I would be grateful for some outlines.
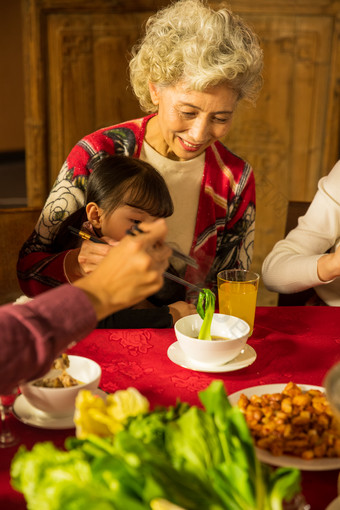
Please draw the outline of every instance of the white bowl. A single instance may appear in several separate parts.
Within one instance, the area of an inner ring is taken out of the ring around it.
[[[187,357],[194,362],[205,366],[210,365],[218,366],[232,360],[238,356],[246,344],[249,335],[250,329],[249,325],[243,320],[233,316],[222,314],[214,313],[211,328],[211,336],[215,338],[212,340],[199,340],[198,335],[203,321],[198,314],[186,316],[180,319],[176,322],[174,327],[176,336],[180,346]]]
[[[67,371],[72,377],[83,383],[75,386],[59,388],[50,388],[38,386],[34,386],[35,381],[31,381],[20,386],[20,391],[32,406],[46,413],[57,416],[63,416],[71,414],[74,410],[76,397],[79,391],[84,389],[89,390],[93,390],[97,389],[101,375],[101,368],[95,361],[81,356],[68,355],[70,365]],[[57,370],[52,370],[43,377],[55,377]]]

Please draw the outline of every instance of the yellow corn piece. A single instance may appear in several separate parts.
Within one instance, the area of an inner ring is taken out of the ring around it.
[[[149,401],[134,388],[129,388],[126,390],[119,390],[114,393],[107,396],[106,401],[87,390],[81,390],[76,397],[74,421],[76,427],[76,436],[83,440],[91,434],[95,434],[101,437],[106,437],[114,435],[124,429],[127,419],[131,416],[136,416],[149,410]]]

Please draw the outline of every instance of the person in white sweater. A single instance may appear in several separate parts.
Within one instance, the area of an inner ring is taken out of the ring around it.
[[[317,295],[326,305],[335,306],[340,306],[340,161],[338,161],[328,175],[320,179],[317,192],[305,215],[299,218],[297,227],[288,233],[286,238],[276,243],[274,247],[264,260],[262,268],[262,278],[265,285],[269,290],[285,294],[299,292],[313,287]]]

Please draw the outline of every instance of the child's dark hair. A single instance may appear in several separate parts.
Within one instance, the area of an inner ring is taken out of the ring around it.
[[[85,207],[89,202],[95,202],[108,215],[115,211],[118,207],[126,205],[140,209],[155,217],[167,217],[173,214],[173,204],[169,191],[163,178],[150,164],[139,159],[120,155],[99,154],[90,161],[90,166],[93,170],[88,179],[85,200],[85,205],[66,218],[61,224],[52,242],[52,251],[58,252],[77,247],[81,242],[67,229],[71,225],[79,230],[87,218]]]

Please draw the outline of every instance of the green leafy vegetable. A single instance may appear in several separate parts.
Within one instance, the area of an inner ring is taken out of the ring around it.
[[[60,451],[50,443],[36,444],[30,452],[21,446],[11,464],[12,485],[25,494],[28,510],[141,510],[153,508],[164,509],[163,500],[188,510],[282,510],[282,501],[291,499],[299,490],[300,472],[292,468],[273,469],[260,463],[256,457],[251,435],[240,409],[230,406],[222,381],[215,381],[198,395],[205,409],[179,402],[174,407],[162,408],[131,418],[123,431],[107,438],[90,436],[86,439],[68,438],[65,444],[67,451]]]
[[[197,311],[200,316],[203,320],[203,323],[199,332],[198,339],[207,340],[211,340],[211,325],[215,308],[215,294],[211,290],[207,289],[202,289],[199,295],[197,306]]]

